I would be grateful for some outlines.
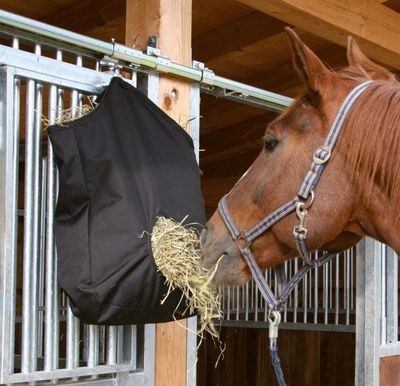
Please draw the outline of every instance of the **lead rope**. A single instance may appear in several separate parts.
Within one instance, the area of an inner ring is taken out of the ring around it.
[[[268,318],[269,324],[269,339],[270,343],[269,348],[270,359],[275,372],[275,375],[278,382],[279,386],[287,386],[283,373],[281,366],[281,363],[278,352],[278,347],[277,342],[279,325],[281,321],[281,315],[279,311],[275,310],[270,310]]]

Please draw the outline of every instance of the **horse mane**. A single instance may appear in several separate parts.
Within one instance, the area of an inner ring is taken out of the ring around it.
[[[372,196],[372,191],[378,187],[394,206],[394,210],[400,214],[400,202],[399,198],[400,186],[400,83],[395,78],[384,80],[377,80],[366,89],[351,109],[343,128],[343,135],[341,139],[341,145],[345,149],[346,165],[350,181],[362,181],[361,196],[367,205]],[[343,78],[359,78],[346,69],[343,73]]]

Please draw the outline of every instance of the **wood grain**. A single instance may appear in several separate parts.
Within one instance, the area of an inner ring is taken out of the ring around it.
[[[263,12],[330,41],[343,46],[347,46],[347,36],[351,35],[359,41],[360,45],[370,57],[399,69],[400,63],[398,59],[400,52],[400,40],[395,38],[400,34],[400,15],[396,12],[375,0],[364,0],[360,1],[344,0],[314,1],[316,0],[238,0],[242,3],[259,11]]]
[[[191,66],[191,0],[176,0],[172,2],[167,0],[127,0],[126,19],[126,44],[135,46],[144,49],[147,45],[149,35],[157,36],[157,46],[163,55],[175,62]],[[158,324],[156,328],[156,343],[155,386],[186,386],[187,368],[187,332],[185,328],[188,324],[184,321]],[[170,77],[160,76],[160,107],[183,127],[190,118],[190,84]]]
[[[398,354],[397,356],[393,356],[381,358],[380,363],[380,386],[400,386],[400,357]]]
[[[315,332],[280,330],[279,335],[279,351],[286,380],[288,385],[303,386],[354,386],[354,364],[355,344],[354,333]],[[217,351],[209,339],[200,347],[198,369],[198,386],[277,386],[273,368],[270,363],[267,349],[268,339],[268,329],[222,328],[222,338],[226,344],[225,358],[215,369],[214,362]],[[386,386],[392,386],[392,384],[380,383]]]

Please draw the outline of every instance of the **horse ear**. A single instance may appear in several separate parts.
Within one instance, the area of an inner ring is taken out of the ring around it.
[[[321,81],[324,74],[332,73],[322,62],[312,50],[306,46],[292,28],[284,27],[289,37],[291,46],[293,63],[302,76],[310,91],[319,94],[321,86]]]
[[[372,79],[377,80],[395,80],[395,76],[385,68],[371,61],[361,50],[356,40],[350,36],[348,37],[347,54],[347,58],[350,66],[359,67],[367,73]]]

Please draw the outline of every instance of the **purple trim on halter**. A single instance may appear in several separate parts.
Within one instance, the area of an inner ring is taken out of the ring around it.
[[[262,234],[277,222],[287,215],[295,210],[296,206],[299,201],[300,200],[296,197],[279,208],[273,212],[263,220],[254,227],[245,233],[246,238],[250,241],[252,241]]]
[[[327,158],[328,148],[331,153],[335,146],[343,124],[348,113],[353,104],[373,81],[371,80],[360,84],[351,91],[343,102],[327,136],[324,146],[317,149],[314,153],[316,157],[324,162],[320,163],[312,162],[309,170],[299,191],[298,195],[307,200],[311,191],[315,188],[326,165],[329,158]]]

